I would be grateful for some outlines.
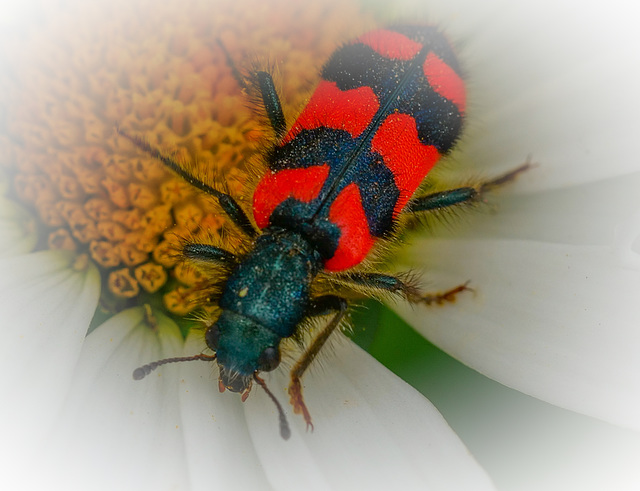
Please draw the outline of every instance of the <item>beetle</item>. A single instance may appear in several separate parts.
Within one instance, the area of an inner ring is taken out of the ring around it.
[[[376,297],[386,293],[422,304],[447,301],[468,288],[465,283],[441,294],[426,294],[405,277],[365,267],[374,245],[395,238],[404,218],[480,201],[486,192],[509,181],[529,167],[528,163],[492,180],[414,197],[430,170],[458,141],[464,122],[466,92],[460,67],[450,43],[435,26],[405,26],[372,30],[336,50],[323,67],[320,82],[297,120],[289,128],[271,74],[258,70],[243,78],[231,63],[235,76],[248,93],[257,94],[275,136],[275,143],[265,157],[267,169],[253,192],[252,219],[231,195],[201,181],[140,138],[119,129],[119,133],[156,158],[195,187],[212,196],[245,237],[248,250],[238,254],[210,244],[185,242],[182,253],[187,260],[221,266],[227,272],[217,295],[209,300],[218,305],[217,316],[207,320],[204,339],[215,354],[160,360],[136,369],[134,378],[139,379],[164,363],[192,360],[217,360],[220,392],[227,389],[247,397],[254,381],[264,388],[279,409],[282,436],[287,439],[290,433],[281,407],[258,374],[276,369],[281,362],[281,343],[307,329],[309,319],[331,315],[327,323],[319,329],[290,371],[289,397],[295,413],[302,414],[308,429],[313,427],[311,415],[303,400],[301,378],[336,328],[342,325],[349,308],[348,295],[314,291],[319,280],[335,286],[335,291],[354,290]]]

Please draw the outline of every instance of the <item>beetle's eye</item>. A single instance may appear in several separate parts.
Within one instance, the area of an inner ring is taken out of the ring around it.
[[[279,350],[275,347],[267,347],[261,354],[258,360],[258,369],[261,371],[271,371],[278,367],[280,360],[280,354]]]
[[[205,334],[205,341],[208,347],[215,351],[218,346],[220,334],[219,329],[216,323],[212,324],[207,330]]]

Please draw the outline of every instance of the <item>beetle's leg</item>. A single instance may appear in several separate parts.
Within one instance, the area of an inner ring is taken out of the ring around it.
[[[473,291],[468,286],[469,281],[443,292],[423,292],[413,281],[405,279],[399,276],[390,274],[365,272],[361,273],[357,272],[336,277],[334,281],[349,287],[368,293],[376,291],[398,295],[412,303],[422,303],[428,305],[436,304],[441,305],[447,302],[454,302],[457,294],[466,291]]]
[[[234,61],[230,55],[224,44],[220,38],[217,38],[216,41],[219,46],[223,52],[227,63],[232,72],[233,77],[235,78],[239,86],[244,89],[247,89],[247,85],[244,78],[238,69]]]
[[[333,281],[367,294],[375,294],[375,292],[388,293],[401,296],[411,303],[435,304],[439,305],[454,301],[458,293],[472,290],[468,286],[468,281],[443,292],[432,293],[424,292],[412,281],[401,275],[400,276],[381,273],[363,272],[355,272],[333,277]],[[486,192],[513,180],[521,173],[533,167],[530,162],[526,162],[520,166],[491,180],[481,183],[476,186],[466,186],[426,195],[413,200],[409,206],[409,213],[416,213],[432,211],[481,200]]]
[[[531,168],[534,165],[527,161],[520,166],[491,180],[481,183],[476,186],[466,186],[430,194],[414,199],[410,204],[408,209],[410,213],[414,213],[437,210],[460,204],[481,200],[484,194],[489,191],[513,180],[521,173]]]
[[[281,139],[286,134],[287,126],[282,107],[272,76],[267,71],[256,71],[250,75],[249,81],[259,93],[261,101],[268,119],[277,139]]]
[[[206,263],[214,263],[223,266],[230,267],[236,265],[238,260],[237,256],[230,252],[218,247],[208,244],[188,243],[183,246],[182,252],[185,257],[194,261],[200,261]]]
[[[185,170],[175,161],[171,158],[164,155],[158,149],[153,147],[143,139],[139,137],[131,135],[121,128],[117,128],[117,132],[126,138],[139,148],[159,160],[167,167],[181,177],[191,185],[216,198],[220,206],[230,219],[248,236],[252,238],[256,236],[257,232],[246,214],[233,197],[210,186],[200,180]]]
[[[219,38],[217,42],[223,52],[234,77],[242,88],[253,93],[257,93],[260,99],[260,103],[264,108],[266,114],[270,124],[275,133],[275,136],[279,139],[285,135],[287,127],[282,107],[272,76],[267,71],[257,70],[249,74],[247,78],[243,77],[226,48]]]
[[[328,295],[315,298],[307,315],[314,316],[318,316],[325,315],[333,311],[336,311],[330,322],[318,333],[300,358],[295,364],[291,370],[290,375],[290,382],[288,390],[290,397],[290,403],[293,407],[294,413],[302,415],[307,425],[307,429],[311,428],[313,431],[313,426],[310,414],[304,402],[302,392],[301,377],[319,352],[330,336],[340,324],[346,314],[348,305],[346,299],[332,295]]]
[[[341,323],[346,314],[348,305],[347,300],[341,297],[332,295],[327,295],[314,299],[311,309],[307,313],[311,316],[320,316],[335,311],[336,313],[325,327],[316,335],[311,343],[292,368],[290,374],[290,382],[288,390],[291,404],[296,414],[302,414],[308,428],[313,429],[312,419],[303,397],[302,390],[301,377],[313,361],[331,335]],[[462,285],[443,293],[433,294],[425,294],[394,276],[375,273],[369,274],[365,273],[351,279],[355,282],[364,282],[368,288],[379,288],[394,292],[400,292],[412,302],[423,302],[429,304],[436,303],[440,304],[446,301],[452,301],[457,293],[469,289],[466,284]]]

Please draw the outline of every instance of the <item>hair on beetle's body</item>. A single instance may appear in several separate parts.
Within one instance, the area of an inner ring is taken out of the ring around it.
[[[344,321],[351,297],[372,296],[376,298],[393,297],[427,305],[451,301],[456,294],[467,289],[466,283],[441,294],[422,293],[410,275],[394,275],[378,271],[367,261],[374,247],[396,236],[403,215],[434,212],[478,201],[488,190],[509,181],[527,168],[527,164],[488,182],[412,197],[436,162],[453,148],[462,130],[465,107],[465,89],[456,57],[444,36],[432,26],[404,26],[370,31],[335,51],[323,67],[320,83],[294,125],[288,126],[270,73],[256,70],[244,78],[237,70],[224,46],[219,43],[240,85],[260,104],[274,133],[275,143],[265,155],[266,169],[253,191],[252,220],[232,196],[199,180],[143,141],[119,129],[120,133],[157,158],[197,188],[212,196],[246,239],[247,247],[238,254],[213,245],[187,242],[182,251],[185,258],[222,272],[226,278],[211,281],[216,285],[208,300],[218,306],[213,317],[205,318],[205,342],[215,355],[196,355],[193,359],[218,361],[220,390],[239,392],[245,400],[255,380],[280,407],[257,373],[275,369],[281,362],[281,343],[287,339],[300,339],[310,319],[329,316],[292,367],[289,394],[295,412],[303,415],[308,427],[312,427],[311,416],[303,400],[301,377],[331,335]],[[283,438],[290,433],[282,412],[279,408]],[[162,361],[141,367],[139,376],[158,366]]]

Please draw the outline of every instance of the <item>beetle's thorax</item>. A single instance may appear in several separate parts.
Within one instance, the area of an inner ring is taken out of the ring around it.
[[[257,238],[253,249],[231,274],[227,281],[219,303],[221,308],[250,318],[283,337],[288,337],[305,313],[308,306],[311,283],[322,267],[321,257],[309,243],[297,233],[280,229],[268,230]]]

